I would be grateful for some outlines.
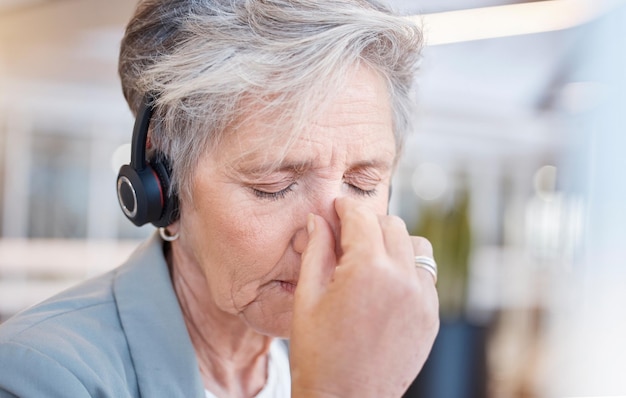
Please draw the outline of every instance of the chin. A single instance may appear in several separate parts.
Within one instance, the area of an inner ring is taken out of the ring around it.
[[[287,312],[274,313],[274,315],[269,311],[261,313],[259,318],[253,319],[248,318],[247,321],[248,325],[260,334],[272,337],[288,339],[291,333],[292,313],[291,310]]]
[[[290,325],[287,327],[273,327],[275,326],[267,327],[253,327],[257,333],[274,338],[286,339],[290,339],[291,329]]]
[[[268,285],[266,289],[241,312],[240,315],[246,324],[260,334],[273,337],[286,338],[290,337],[293,316],[294,296],[295,284],[275,282]]]

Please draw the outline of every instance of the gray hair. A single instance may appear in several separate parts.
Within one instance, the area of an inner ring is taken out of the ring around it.
[[[359,65],[364,65],[379,74],[387,83],[389,97],[380,101],[390,101],[394,117],[394,132],[399,150],[410,124],[412,104],[411,88],[422,44],[421,32],[413,23],[392,13],[390,9],[376,0],[145,0],[140,2],[122,40],[119,68],[124,96],[135,115],[146,92],[156,97],[150,135],[151,146],[168,159],[172,168],[172,193],[189,194],[194,170],[200,156],[216,148],[222,135],[247,118],[272,121],[271,131],[285,133],[289,143],[305,130],[306,121],[323,111],[323,106],[332,95],[340,91],[348,73]]]

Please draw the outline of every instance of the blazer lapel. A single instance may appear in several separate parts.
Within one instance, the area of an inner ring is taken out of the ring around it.
[[[156,233],[139,248],[119,270],[113,287],[120,318],[128,343],[136,374],[141,396],[146,397],[204,397],[204,388],[202,383],[196,358],[171,281],[167,265],[163,256],[161,240]]]

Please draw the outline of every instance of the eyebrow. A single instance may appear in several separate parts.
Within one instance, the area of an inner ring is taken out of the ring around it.
[[[375,169],[379,170],[383,172],[393,169],[393,164],[394,164],[393,160],[390,162],[378,159],[373,159],[375,160],[370,160],[366,161],[358,162],[352,165],[348,169],[348,173],[364,169]]]
[[[292,161],[282,162],[278,161],[276,162],[270,162],[259,165],[241,165],[233,167],[236,172],[245,176],[255,178],[260,178],[275,173],[291,173],[297,175],[302,174],[313,167],[313,161]],[[393,168],[394,162],[376,159],[357,162],[349,166],[345,173],[350,174],[358,172],[362,170],[371,169],[375,169],[382,173],[386,173]]]
[[[301,174],[312,167],[312,161],[294,161],[285,162],[278,161],[274,162],[270,162],[261,164],[247,165],[235,165],[233,168],[237,173],[255,177],[262,177],[274,173],[288,173]]]

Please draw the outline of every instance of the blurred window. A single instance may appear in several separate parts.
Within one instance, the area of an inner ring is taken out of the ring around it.
[[[85,238],[87,233],[89,185],[90,145],[88,137],[83,137],[35,132],[33,135],[31,153],[32,153],[29,180],[29,203],[28,238]]]

